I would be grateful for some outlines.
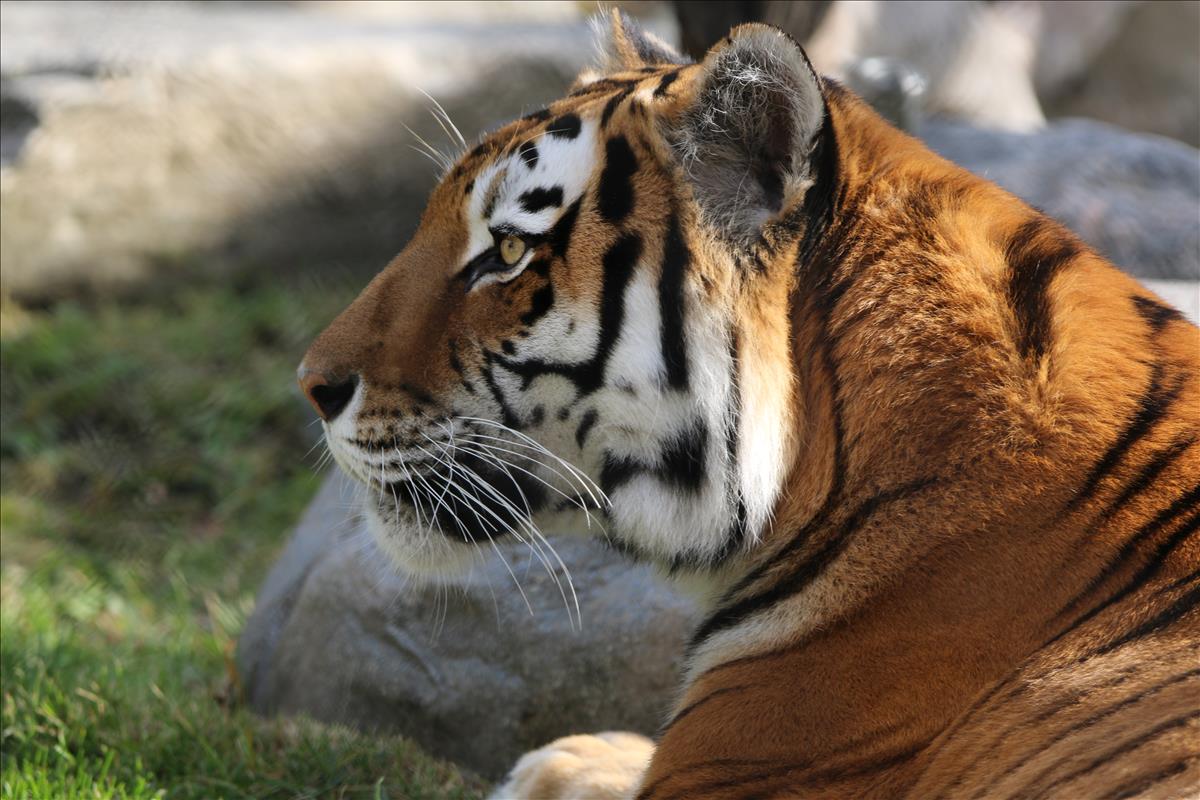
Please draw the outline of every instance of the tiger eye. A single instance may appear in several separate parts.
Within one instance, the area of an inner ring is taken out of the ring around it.
[[[508,236],[501,240],[499,247],[499,251],[501,258],[506,265],[511,266],[515,266],[520,260],[526,252],[526,244],[522,239],[512,236]]]

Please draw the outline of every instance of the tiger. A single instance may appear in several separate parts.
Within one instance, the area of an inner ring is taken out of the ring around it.
[[[485,558],[500,537],[516,537],[554,563],[541,527],[570,524],[677,581],[704,611],[683,657],[679,691],[654,738],[618,731],[570,736],[523,755],[494,793],[497,798],[1184,798],[1200,795],[1200,330],[1041,211],[940,157],[889,124],[838,82],[819,77],[796,42],[768,25],[742,24],[693,63],[615,11],[605,63],[582,74],[566,96],[485,136],[441,175],[412,240],[314,341],[299,366],[299,383],[321,418],[328,447],[343,469],[367,487],[364,515],[379,549],[407,575],[449,581]]]

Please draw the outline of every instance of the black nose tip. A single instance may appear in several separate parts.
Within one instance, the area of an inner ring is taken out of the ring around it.
[[[300,379],[301,387],[320,416],[327,422],[332,422],[353,398],[358,382],[357,375],[342,381],[330,382],[327,377],[318,373],[309,372]]]

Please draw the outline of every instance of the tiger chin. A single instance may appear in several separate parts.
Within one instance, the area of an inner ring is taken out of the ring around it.
[[[518,537],[545,555],[539,531],[555,514],[573,514],[598,537],[701,588],[707,614],[689,642],[681,690],[655,738],[613,733],[568,737],[524,756],[496,792],[501,797],[1184,798],[1200,783],[1200,331],[1052,220],[889,126],[846,89],[815,74],[801,49],[777,29],[742,25],[695,64],[614,14],[609,63],[580,77],[566,97],[487,136],[446,171],[411,242],[311,346],[299,371],[337,461],[368,488],[367,513],[379,545],[406,571],[441,577],[487,556],[498,537]]]

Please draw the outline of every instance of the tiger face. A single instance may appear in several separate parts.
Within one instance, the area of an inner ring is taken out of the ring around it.
[[[310,347],[299,370],[301,385],[322,418],[328,446],[339,465],[367,488],[366,516],[380,546],[410,573],[440,577],[464,569],[499,536],[517,536],[540,551],[541,529],[557,514],[575,515],[612,545],[675,570],[712,571],[747,551],[768,527],[796,438],[792,420],[787,281],[764,273],[773,240],[795,241],[825,113],[818,79],[799,50],[777,30],[750,25],[697,65],[617,21],[614,68],[582,77],[568,96],[493,133],[458,161],[436,187],[414,238]],[[783,224],[789,236],[772,235]]]

